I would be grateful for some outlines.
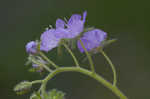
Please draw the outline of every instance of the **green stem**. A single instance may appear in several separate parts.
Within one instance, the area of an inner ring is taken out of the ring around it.
[[[31,84],[42,83],[44,81],[42,80],[34,80],[36,81],[32,81]]]
[[[40,95],[40,99],[42,99],[43,96],[44,98],[45,88],[43,86],[43,80],[34,80],[36,81],[32,81],[31,84],[33,85],[34,84],[41,83],[41,86],[39,90],[38,89],[39,94],[41,90],[42,98]]]
[[[46,66],[46,65],[39,62],[35,60],[32,60],[33,62],[34,63],[45,68],[47,71],[52,72],[52,70]]]
[[[51,79],[57,74],[61,73],[62,72],[79,72],[86,75],[91,77],[98,81],[98,82],[102,84],[109,89],[116,95],[121,99],[129,99],[115,86],[114,86],[109,82],[99,75],[95,73],[93,74],[94,73],[90,71],[79,67],[80,68],[74,67],[61,67],[57,69],[48,75],[43,81],[44,86],[46,86],[47,82]]]
[[[48,67],[48,66],[43,64],[42,66],[48,71],[51,72],[54,70],[52,70],[49,68]]]
[[[48,57],[43,54],[45,53],[39,52],[40,55],[48,62],[56,68],[60,67],[58,66],[52,61],[48,58],[46,58]]]
[[[44,99],[46,90],[45,91],[46,87],[45,84],[42,84],[40,89],[42,90],[40,90],[43,98],[41,99]]]
[[[79,65],[78,61],[73,53],[69,47],[64,43],[63,42],[64,47],[65,47],[72,57],[74,61],[76,66],[79,67]]]
[[[115,67],[108,56],[107,55],[101,48],[100,50],[99,50],[108,62],[110,65],[113,72],[114,79],[113,82],[114,87],[115,86],[117,82],[117,76]]]
[[[80,43],[86,54],[90,64],[92,72],[94,73],[95,71],[94,65],[91,57],[84,45],[82,41],[81,40],[80,38]]]

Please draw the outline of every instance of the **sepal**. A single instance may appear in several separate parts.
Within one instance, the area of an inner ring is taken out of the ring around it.
[[[109,39],[111,40],[106,40],[102,41],[101,46],[101,47],[105,47],[117,41],[117,39]]]

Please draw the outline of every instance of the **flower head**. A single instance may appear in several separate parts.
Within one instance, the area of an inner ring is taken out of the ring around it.
[[[82,32],[83,32],[85,20],[86,18],[87,12],[84,12],[83,15],[83,19],[80,14],[73,14],[67,23],[66,24],[63,20],[59,19],[56,20],[56,32],[57,30],[56,35],[57,36],[61,38],[73,38],[77,36]]]
[[[84,33],[83,37],[80,38],[84,45],[87,50],[88,51],[92,50],[92,49],[97,47],[100,46],[101,42],[106,39],[107,35],[107,33],[103,31],[98,29],[95,29]],[[80,51],[80,52],[84,52],[84,50],[80,43],[80,41],[78,41],[77,45]]]
[[[82,32],[84,28],[84,24],[86,16],[86,12],[84,12],[83,15],[83,19],[81,19],[81,15],[77,14],[72,15],[68,22],[66,24],[63,20],[59,19],[56,20],[56,29],[50,29],[45,31],[41,36],[41,41],[40,50],[48,52],[49,51],[54,48],[58,46],[60,40],[66,38],[73,38],[77,36]]]
[[[41,41],[40,50],[48,52],[50,50],[58,46],[58,44],[60,40],[60,38],[57,38],[55,35],[55,29],[48,29],[50,30],[46,30],[41,36]]]
[[[37,42],[33,41],[29,41],[31,42],[27,43],[26,48],[26,52],[30,54],[36,54],[37,52]]]

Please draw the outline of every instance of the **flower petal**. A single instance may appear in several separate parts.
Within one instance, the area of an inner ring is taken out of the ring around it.
[[[105,34],[107,33],[103,31],[98,29],[95,29],[84,33],[83,37],[81,37],[81,39],[85,47],[88,51],[92,50],[92,49],[97,47],[100,46],[101,42],[106,39],[107,34]],[[80,52],[84,52],[84,50],[81,45],[79,41],[78,40],[78,44],[77,44],[80,51]]]
[[[65,22],[61,19],[57,19],[56,22],[56,29],[59,28],[64,28],[65,24]]]
[[[72,15],[68,22],[67,26],[67,30],[68,30],[70,34],[69,37],[72,38],[76,37],[78,35],[82,32],[84,27],[84,23],[81,19],[81,15],[77,14],[73,14],[75,15]]]
[[[41,43],[40,50],[46,51],[47,52],[56,47],[57,47],[57,46],[59,42],[61,40],[54,35],[55,31],[55,29],[51,29],[46,31],[41,35]]]
[[[82,20],[81,19],[81,15],[79,14],[73,14],[69,20],[68,23],[68,25],[74,24],[74,22]]]
[[[31,42],[27,43],[26,48],[26,52],[32,54],[38,53],[37,52],[37,43],[34,41],[29,41]]]
[[[83,22],[84,24],[86,19],[87,13],[87,12],[86,10],[83,14]]]
[[[59,28],[55,30],[55,35],[56,37],[61,39],[64,38],[69,38],[69,33],[70,35],[69,31],[66,31],[68,30],[63,28]]]
[[[81,39],[81,40],[84,46],[87,50],[88,51],[90,51],[90,48],[94,45],[90,44],[91,42],[86,39],[82,38]],[[78,39],[77,45],[81,53],[82,52],[83,54],[84,50],[84,49],[81,44],[79,40]]]

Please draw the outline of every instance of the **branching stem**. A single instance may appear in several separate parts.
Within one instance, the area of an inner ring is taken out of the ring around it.
[[[34,80],[36,81],[32,81],[31,84],[42,83],[44,81],[42,80]]]
[[[102,54],[108,62],[113,72],[114,79],[113,80],[113,85],[116,86],[117,80],[117,76],[115,67],[110,59],[105,52],[101,49],[99,50],[101,54],[102,52]]]
[[[109,81],[106,80],[101,76],[95,73],[93,76],[93,72],[90,71],[86,69],[84,69],[80,67],[61,67],[55,70],[51,73],[44,79],[43,80],[43,84],[45,84],[41,86],[43,87],[44,89],[48,81],[52,79],[57,74],[64,72],[79,72],[83,74],[91,77],[96,80],[100,83],[102,84],[109,89],[117,96],[121,99],[128,99],[117,87],[112,85]]]
[[[56,68],[60,67],[57,65],[46,56],[45,57],[44,53],[40,52],[38,53],[48,62],[53,66]]]
[[[72,57],[74,61],[76,66],[79,67],[80,67],[78,61],[73,53],[69,47],[64,43],[63,42],[64,47],[65,47]]]
[[[48,69],[48,66],[35,60],[31,60],[34,61],[32,62],[38,65],[43,67],[44,68],[49,72],[53,72],[52,71],[49,67]]]

